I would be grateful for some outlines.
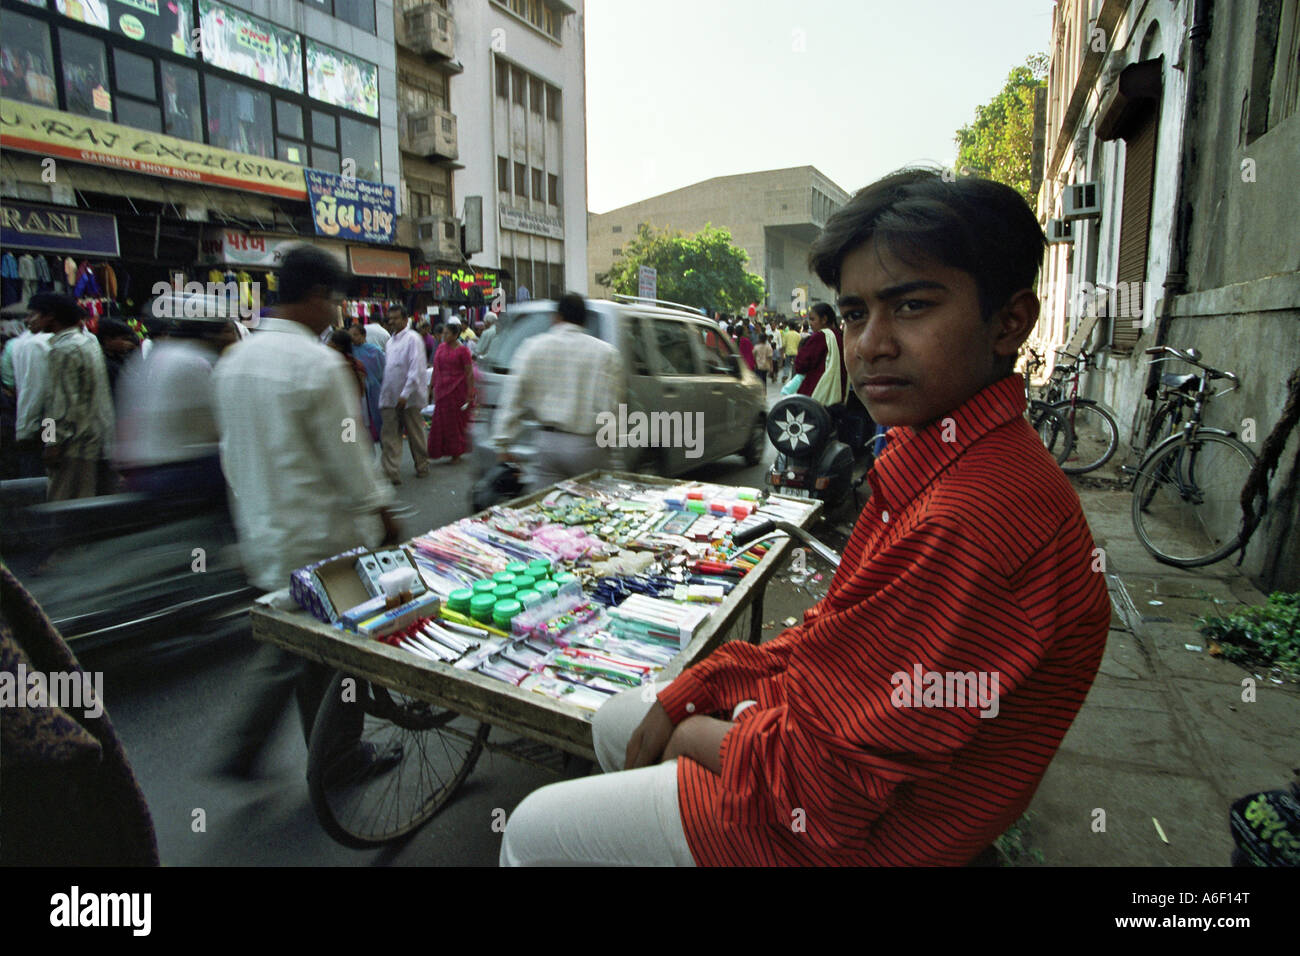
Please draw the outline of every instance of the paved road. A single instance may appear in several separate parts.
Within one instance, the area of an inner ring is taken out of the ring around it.
[[[105,675],[105,703],[126,747],[154,816],[163,863],[170,865],[306,865],[429,864],[495,865],[501,836],[492,827],[495,809],[511,810],[527,793],[557,779],[547,771],[486,753],[452,802],[405,845],[373,851],[352,851],[336,844],[320,829],[308,802],[305,774],[306,754],[295,711],[288,709],[264,757],[262,778],[249,783],[212,777],[208,770],[221,756],[221,744],[214,736],[231,712],[243,707],[241,676],[256,646],[246,632],[239,628],[196,653],[113,666]],[[408,454],[398,495],[411,512],[403,527],[411,535],[469,514],[470,466],[434,464],[429,478],[415,480]],[[773,452],[769,446],[765,463],[746,469],[737,457],[703,467],[693,476],[700,480],[759,486]]]

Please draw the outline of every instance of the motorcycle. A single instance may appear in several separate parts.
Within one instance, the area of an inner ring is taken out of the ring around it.
[[[842,503],[862,481],[854,479],[853,473],[859,457],[870,456],[874,431],[864,409],[859,413],[847,403],[832,410],[806,396],[792,395],[777,401],[769,411],[766,424],[769,439],[778,453],[769,471],[768,482],[774,491],[791,496],[820,499],[829,511]]]
[[[0,490],[0,512],[9,518],[2,543],[5,558],[77,654],[117,647],[148,645],[152,653],[192,643],[196,635],[218,636],[242,625],[248,605],[258,592],[248,584],[238,553],[236,531],[223,501],[165,500],[135,492],[48,503],[34,502],[36,481],[4,483]]]

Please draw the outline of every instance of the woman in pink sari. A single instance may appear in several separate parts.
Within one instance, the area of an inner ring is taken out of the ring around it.
[[[444,326],[440,343],[434,355],[430,393],[435,406],[428,434],[427,451],[431,461],[450,455],[453,465],[469,449],[468,434],[471,408],[475,400],[474,383],[474,366],[469,348],[458,341],[462,326],[453,321]]]

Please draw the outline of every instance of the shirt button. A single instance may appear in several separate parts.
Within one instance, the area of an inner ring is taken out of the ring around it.
[[[685,706],[685,711],[688,713],[694,713],[696,709],[694,704],[688,702]]]
[[[889,522],[889,512],[886,510],[881,512],[881,516],[882,522],[887,523]]]

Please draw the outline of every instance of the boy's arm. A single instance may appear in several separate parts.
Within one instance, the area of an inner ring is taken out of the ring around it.
[[[898,675],[911,679],[915,670],[982,674],[993,695],[987,709],[996,713],[998,699],[1015,693],[1041,664],[1052,632],[1025,615],[1008,584],[992,571],[980,545],[938,523],[923,526],[889,548],[873,562],[890,579],[867,599],[841,612],[824,614],[808,627],[798,675],[791,674],[786,700],[776,706],[744,710],[719,744],[717,759],[721,767],[720,823],[725,826],[788,825],[796,808],[805,812],[808,838],[823,848],[862,848],[872,821],[888,808],[898,787],[915,780],[940,778],[980,728],[982,705],[978,700],[965,707],[908,706],[915,700]]]

